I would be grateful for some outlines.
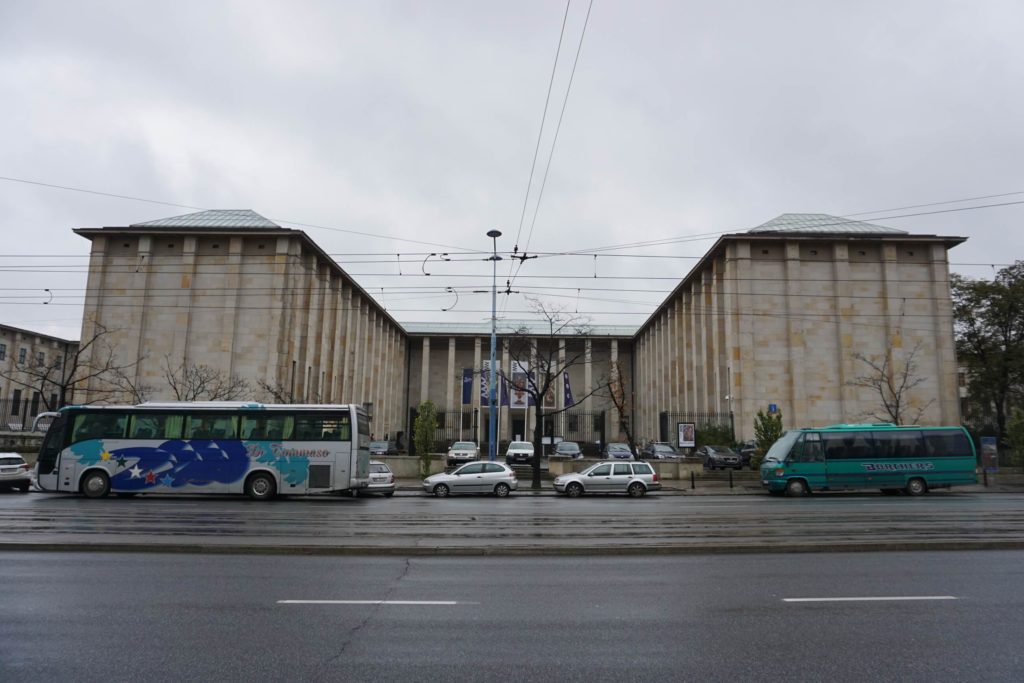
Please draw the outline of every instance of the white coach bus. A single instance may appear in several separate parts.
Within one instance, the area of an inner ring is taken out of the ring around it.
[[[365,488],[369,480],[369,419],[359,405],[271,405],[237,402],[198,402],[194,403],[149,403],[133,406],[70,406],[38,417],[53,417],[43,442],[36,468],[37,484],[42,490],[79,493],[93,499],[112,493],[126,495],[142,493],[228,494],[241,492],[256,500],[268,500],[278,495],[344,491]]]

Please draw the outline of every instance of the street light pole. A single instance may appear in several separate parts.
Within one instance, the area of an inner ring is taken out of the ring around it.
[[[492,260],[492,307],[490,349],[489,384],[489,391],[488,460],[492,461],[496,460],[497,451],[496,398],[497,393],[496,388],[496,266],[501,257],[497,255],[496,246],[496,240],[502,233],[495,228],[486,233],[488,237],[492,238],[493,254],[488,260]]]

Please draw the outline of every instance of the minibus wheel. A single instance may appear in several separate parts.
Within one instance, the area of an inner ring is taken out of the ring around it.
[[[913,496],[920,496],[927,492],[927,486],[924,480],[920,478],[913,478],[907,482],[906,489],[905,488],[907,494]]]
[[[806,482],[801,479],[790,479],[787,484],[786,489],[786,495],[793,497],[801,497],[807,495],[808,489]]]

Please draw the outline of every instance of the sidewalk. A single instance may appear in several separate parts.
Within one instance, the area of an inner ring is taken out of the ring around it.
[[[690,496],[727,495],[767,495],[765,489],[750,479],[735,480],[731,489],[727,480],[716,480],[697,477],[692,489],[690,479],[661,480],[662,489],[648,495],[686,495]],[[1018,473],[990,475],[988,487],[983,483],[983,479],[979,475],[979,484],[958,486],[948,490],[964,493],[1024,493],[1024,475]],[[531,479],[519,477],[519,486],[514,495],[559,495],[554,489],[551,479],[543,479],[539,490],[531,489]],[[418,493],[426,495],[419,479],[397,479],[397,492],[413,494]],[[872,489],[860,489],[859,492],[870,492]]]

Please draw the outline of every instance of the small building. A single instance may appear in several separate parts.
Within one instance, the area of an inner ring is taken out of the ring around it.
[[[78,342],[6,325],[0,324],[0,430],[8,429],[18,431],[31,425],[32,419],[41,412],[56,409],[60,404],[60,395],[68,367],[74,364],[74,356],[78,348]]]

